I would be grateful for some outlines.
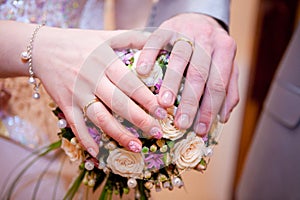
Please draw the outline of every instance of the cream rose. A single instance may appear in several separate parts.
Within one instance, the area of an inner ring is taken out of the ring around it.
[[[182,170],[188,168],[194,168],[200,161],[204,153],[205,146],[204,141],[193,132],[189,132],[186,138],[175,144],[173,150],[173,161],[177,166],[180,170]]]
[[[185,134],[185,130],[181,130],[177,129],[174,125],[174,117],[172,115],[168,115],[166,119],[162,120],[159,120],[159,122],[162,128],[163,134],[163,138],[169,139],[171,140],[175,140],[180,138]]]
[[[69,157],[72,162],[77,161],[82,162],[83,158],[83,153],[82,149],[76,147],[76,145],[72,144],[68,139],[64,138],[62,138],[62,142],[61,147],[65,152],[65,154]]]
[[[138,75],[138,73],[136,71],[136,64],[138,59],[140,55],[140,51],[139,51],[135,53],[134,58],[134,63],[132,65],[132,69],[135,74],[149,87],[155,86],[161,79],[162,81],[163,76],[163,72],[158,62],[155,62],[155,64],[152,70],[148,76],[147,77]]]
[[[114,149],[114,150],[110,152],[108,157],[107,160],[107,166],[111,169],[113,173],[118,174],[124,177],[141,178],[142,178],[144,166],[144,160],[141,154],[137,153],[130,152],[126,150],[122,149]]]

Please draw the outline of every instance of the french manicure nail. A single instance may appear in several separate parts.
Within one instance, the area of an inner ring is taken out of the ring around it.
[[[201,134],[201,135],[206,134],[206,130],[207,128],[206,124],[202,123],[200,123],[196,125],[195,130],[196,133]]]
[[[165,104],[169,105],[173,103],[173,94],[169,91],[165,91],[162,96],[162,102]]]
[[[136,68],[137,72],[141,75],[146,75],[150,72],[151,66],[150,65],[146,63],[143,63]]]
[[[181,114],[178,119],[177,121],[180,128],[183,129],[187,129],[189,125],[189,116],[186,114]]]
[[[154,113],[157,118],[161,119],[165,119],[167,116],[167,111],[161,107],[158,107],[155,111],[155,113]]]
[[[150,135],[155,138],[158,139],[160,139],[162,136],[162,131],[157,127],[153,127],[150,131]]]
[[[132,151],[137,153],[141,151],[141,146],[138,142],[134,141],[130,141],[128,145],[129,149]]]

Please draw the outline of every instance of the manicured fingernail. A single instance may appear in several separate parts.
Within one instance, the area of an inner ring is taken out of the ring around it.
[[[131,151],[136,152],[136,153],[141,151],[141,146],[138,142],[134,141],[130,141],[128,145],[128,147]]]
[[[150,131],[150,135],[155,138],[158,139],[162,138],[162,131],[157,127],[153,127]]]
[[[151,67],[152,66],[146,63],[143,63],[137,67],[136,70],[138,73],[138,74],[143,75],[147,75],[150,71]]]
[[[167,111],[164,109],[160,107],[158,107],[155,111],[155,113],[154,113],[157,118],[161,119],[165,119],[167,116]]]
[[[206,130],[207,128],[206,124],[202,123],[200,123],[196,125],[195,130],[196,133],[201,134],[201,135],[206,134]]]
[[[179,128],[183,129],[187,129],[189,125],[190,121],[189,120],[189,116],[186,114],[181,114],[178,118],[177,122],[179,127]]]
[[[95,150],[92,148],[88,148],[87,151],[94,157],[96,157],[97,156]]]
[[[168,104],[169,105],[173,103],[173,94],[169,91],[165,91],[162,96],[162,101],[164,104]]]

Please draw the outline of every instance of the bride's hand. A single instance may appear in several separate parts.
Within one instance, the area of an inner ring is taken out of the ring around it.
[[[238,87],[237,81],[238,75],[238,71],[236,66],[234,66],[234,61],[236,50],[236,46],[234,41],[223,28],[219,25],[217,21],[210,17],[202,14],[191,13],[189,14],[180,14],[166,21],[155,31],[152,34],[144,47],[137,65],[137,70],[140,75],[148,74],[160,49],[164,48],[168,44],[174,44],[171,54],[168,68],[161,88],[159,93],[158,102],[164,107],[172,106],[177,95],[182,77],[186,69],[187,72],[185,84],[180,104],[176,113],[175,120],[175,125],[180,128],[185,129],[189,128],[195,120],[194,131],[200,135],[205,135],[208,131],[213,121],[220,111],[220,119],[223,123],[227,121],[232,110],[237,104],[239,100]],[[202,100],[199,107],[200,98]]]
[[[167,112],[158,105],[156,98],[150,91],[124,64],[118,57],[113,49],[136,48],[141,49],[146,41],[147,37],[139,32],[129,31],[97,31],[73,29],[63,29],[43,27],[40,31],[35,43],[33,54],[35,73],[53,99],[63,111],[69,124],[82,145],[95,157],[98,152],[98,147],[89,134],[85,125],[83,113],[83,108],[86,107],[86,115],[93,123],[102,129],[105,133],[113,138],[123,146],[131,151],[138,152],[141,150],[141,142],[117,121],[112,115],[110,110],[125,118],[141,129],[150,137],[160,138],[162,134],[160,126],[156,120],[144,111],[146,110],[157,118],[164,118]],[[134,102],[139,103],[144,109],[143,109]]]

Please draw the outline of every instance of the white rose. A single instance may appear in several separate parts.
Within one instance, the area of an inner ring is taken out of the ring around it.
[[[182,170],[189,168],[194,168],[200,161],[204,153],[205,146],[204,141],[193,132],[189,132],[191,133],[188,133],[187,138],[182,140],[174,145],[173,154],[173,161],[181,171]]]
[[[171,140],[175,140],[180,138],[185,134],[185,130],[181,130],[177,129],[174,125],[174,117],[172,115],[168,115],[166,119],[162,120],[159,120],[159,122],[162,128],[163,134],[163,138],[169,139]]]
[[[148,76],[147,77],[143,76],[140,76],[136,71],[136,64],[139,57],[141,51],[139,51],[135,53],[134,58],[134,63],[132,65],[132,69],[135,74],[149,87],[155,86],[161,79],[162,81],[163,76],[163,72],[158,62],[155,62],[155,64],[152,70]]]
[[[77,148],[76,145],[75,143],[75,145],[71,143],[68,139],[64,138],[62,138],[62,142],[61,147],[65,152],[65,154],[69,157],[72,162],[77,161],[82,162],[83,158],[83,153],[82,149]]]
[[[117,148],[119,149],[115,149],[109,153],[109,155],[107,159],[107,166],[111,169],[113,173],[118,174],[124,177],[141,178],[142,178],[144,166],[144,160],[141,154],[140,153],[136,153],[130,152],[126,150]]]

